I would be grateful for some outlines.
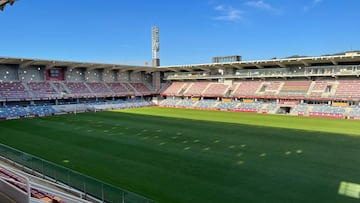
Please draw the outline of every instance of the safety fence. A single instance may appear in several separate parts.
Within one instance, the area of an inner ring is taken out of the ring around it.
[[[157,203],[154,201],[149,199],[142,196],[101,181],[64,167],[18,150],[8,146],[0,144],[0,155],[5,158],[35,173],[40,174],[53,180],[57,182],[62,183],[72,188],[80,191],[87,195],[94,197],[102,202],[115,203]]]

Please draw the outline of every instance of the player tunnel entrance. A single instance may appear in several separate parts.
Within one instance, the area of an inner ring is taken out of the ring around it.
[[[292,107],[288,106],[284,106],[280,107],[277,113],[280,114],[289,114],[291,111]]]

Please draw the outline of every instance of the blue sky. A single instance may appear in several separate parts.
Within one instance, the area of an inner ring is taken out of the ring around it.
[[[295,55],[303,55],[314,56],[360,49],[359,0],[200,0],[181,0],[176,1],[166,0],[20,0],[12,6],[6,7],[4,11],[0,13],[0,33],[1,39],[0,56],[77,61],[128,64],[143,64],[147,62],[151,63],[151,27],[155,25],[160,26],[160,51],[161,65],[207,63],[211,62],[211,56],[242,55],[244,60],[268,59],[274,57],[280,58]]]

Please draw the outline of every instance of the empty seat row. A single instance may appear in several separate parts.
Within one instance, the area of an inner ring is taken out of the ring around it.
[[[360,80],[345,80],[323,81],[315,81],[302,80],[298,81],[252,81],[234,82],[233,84],[229,84],[214,82],[172,82],[169,87],[162,92],[162,95],[169,96],[193,96],[216,97],[222,97],[226,96],[235,97],[258,96],[274,96],[297,97],[312,97],[317,98],[321,97],[342,98],[360,98]]]
[[[107,97],[114,96],[139,95],[148,95],[153,94],[153,91],[148,88],[145,84],[141,83],[113,83],[91,82],[72,82],[50,81],[43,81],[41,82],[0,82],[0,101],[7,101],[30,100],[44,100],[61,98],[74,97]]]
[[[26,186],[26,180],[9,171],[5,169],[0,167],[0,177],[4,178],[7,182],[13,185],[19,189],[25,192],[28,192]],[[38,199],[44,202],[49,202],[66,203],[63,201],[58,197],[47,192],[36,189],[31,187],[29,192],[31,193],[31,197]]]
[[[6,106],[0,107],[0,118],[15,118],[29,116],[33,115],[36,116],[47,115],[51,115],[57,113],[57,111],[51,106],[53,105],[42,105],[40,106],[31,106],[27,107],[19,106]]]

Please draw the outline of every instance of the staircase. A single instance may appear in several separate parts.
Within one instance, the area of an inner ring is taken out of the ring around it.
[[[22,82],[23,87],[24,85],[25,92],[27,92],[30,96],[32,98],[36,97],[35,96],[33,92],[31,91],[26,82]]]
[[[306,94],[306,96],[310,96],[311,93],[314,86],[315,86],[315,82],[313,81],[312,81],[308,90]]]

